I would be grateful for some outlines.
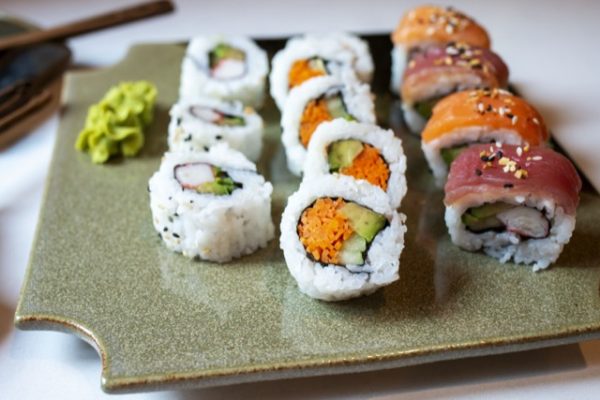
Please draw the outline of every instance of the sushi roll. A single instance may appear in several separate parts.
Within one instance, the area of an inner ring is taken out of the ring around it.
[[[261,49],[249,38],[238,36],[203,36],[194,38],[188,46],[182,65],[180,88],[180,98],[193,101],[198,97],[213,97],[225,100],[239,100],[244,104],[256,108],[262,107],[265,89],[265,82],[268,71],[268,59],[265,51]]]
[[[313,180],[304,180],[298,191],[291,196],[282,216],[280,245],[288,268],[302,292],[313,298],[329,301],[342,300],[368,294],[398,279],[399,260],[404,244],[405,216],[396,212],[390,205],[387,195],[381,190],[363,181],[358,181],[346,176],[337,177],[325,175]]]
[[[453,94],[443,99],[434,107],[432,116],[422,133],[422,149],[438,185],[442,186],[445,181],[449,166],[456,156],[468,146],[475,143],[483,143],[496,142],[515,145],[528,145],[533,146],[544,145],[550,137],[542,118],[535,108],[522,99],[506,91],[493,89],[494,90],[481,90],[465,91]]]
[[[398,209],[407,189],[405,175],[406,167],[406,158],[403,151],[401,140],[393,135],[393,131],[383,129],[375,125],[361,123],[339,119],[328,122],[324,122],[318,127],[309,143],[304,170],[304,179],[310,181],[320,176],[331,174],[335,176],[342,175],[365,181],[383,190],[388,196],[393,209]]]
[[[244,107],[241,102],[235,101],[231,102],[207,97],[198,97],[192,102],[185,100],[180,101],[171,108],[168,141],[170,151],[205,151],[210,147],[218,143],[225,142],[232,148],[241,152],[252,161],[257,161],[260,155],[262,147],[263,119],[250,107]]]
[[[282,140],[286,152],[288,168],[293,173],[299,176],[302,172],[309,142],[316,128],[323,122],[340,118],[374,124],[375,120],[374,103],[368,85],[360,83],[351,76],[340,78],[332,76],[326,76],[312,79],[304,84],[292,90],[286,101],[281,120],[282,130]]]
[[[558,258],[564,246],[568,242],[575,227],[575,218],[581,186],[581,181],[572,163],[566,158],[548,148],[507,145],[475,145],[462,152],[452,164],[446,185],[444,202],[446,206],[445,220],[453,243],[468,251],[482,251],[504,263],[512,259],[515,263],[532,264],[534,271],[546,268]]]
[[[401,86],[402,109],[405,122],[410,131],[416,134],[420,134],[431,114],[433,108],[440,99],[454,92],[472,89],[479,89],[506,88],[508,81],[508,68],[500,57],[490,50],[461,43],[452,42],[446,45],[430,47],[412,57],[405,72]]]
[[[257,174],[255,166],[240,153],[231,149],[224,143],[211,147],[209,152],[167,152],[163,157],[160,168],[149,180],[150,204],[154,227],[167,247],[188,257],[220,262],[226,262],[234,258],[249,254],[266,245],[273,238],[274,228],[271,217],[271,199],[272,187],[261,175]]]
[[[450,7],[445,8],[431,5],[424,5],[412,9],[404,15],[395,31],[391,34],[391,38],[394,46],[392,52],[392,68],[391,91],[399,93],[403,74],[406,66],[414,55],[433,45],[445,45],[451,42],[462,43],[483,48],[490,48],[490,40],[486,30],[470,17]]]
[[[279,109],[282,110],[290,90],[315,77],[326,76],[337,76],[354,73],[358,79],[366,83],[370,81],[373,71],[373,62],[366,43],[354,35],[342,33],[335,33],[326,35],[309,35],[293,38],[288,41],[284,49],[280,50],[272,59],[272,70],[270,76],[270,92]]]

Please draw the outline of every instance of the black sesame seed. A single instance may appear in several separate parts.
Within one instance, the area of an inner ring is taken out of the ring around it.
[[[173,233],[173,236],[176,238],[180,238],[180,237],[177,233]]]
[[[498,158],[502,158],[503,156],[503,152],[500,150],[498,150],[497,153],[496,152]]]
[[[173,221],[173,217],[169,216],[168,219],[168,221],[172,223]]]
[[[511,183],[506,183],[504,184],[504,188],[510,189],[508,188],[512,188],[515,186]]]
[[[168,227],[165,226],[163,229],[163,232],[167,232],[168,231]]]
[[[209,147],[207,146],[205,146],[203,147],[204,151],[208,152],[209,151]]]
[[[220,135],[216,135],[215,139],[218,140],[222,140],[222,136]]]
[[[161,240],[162,238],[162,234],[160,233],[158,233],[158,236]]]
[[[482,175],[482,171],[479,169],[475,169],[475,173],[477,176],[481,176]]]
[[[190,141],[191,141],[192,137],[192,135],[190,134],[183,140],[187,142]]]
[[[179,214],[178,213],[174,213],[174,217],[179,217]]]
[[[194,201],[192,198],[189,202],[191,203],[189,204],[193,204],[194,202]]]
[[[178,126],[180,126],[182,121],[182,119],[180,116],[178,119],[177,117],[176,124]]]

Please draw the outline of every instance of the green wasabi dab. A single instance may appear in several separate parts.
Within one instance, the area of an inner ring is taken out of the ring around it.
[[[156,87],[148,81],[137,81],[135,82],[123,82],[111,88],[99,103],[92,105],[89,109],[85,124],[76,141],[75,148],[89,153],[93,162],[98,164],[106,162],[110,157],[121,154],[127,157],[135,156],[144,144],[143,129],[149,125],[153,118],[153,112],[157,91]]]

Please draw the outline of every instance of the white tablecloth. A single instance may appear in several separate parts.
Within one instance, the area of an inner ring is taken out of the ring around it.
[[[175,391],[128,395],[119,398],[183,399],[192,398],[221,399],[238,398],[261,399],[298,398],[457,399],[600,399],[600,340],[585,343],[520,353],[445,362],[364,374],[290,380],[181,392]],[[100,359],[92,348],[73,336],[51,332],[23,332],[13,329],[12,320],[32,241],[58,119],[54,116],[24,139],[0,153],[0,399],[84,399],[107,398],[100,388]],[[585,156],[590,144],[600,151],[599,78],[600,54],[596,40],[600,35],[600,2],[545,2],[545,8],[538,2],[456,2],[452,4],[470,13],[487,26],[493,38],[495,49],[504,56],[511,68],[512,79],[541,110],[554,130],[570,129],[596,136],[592,141],[579,139],[571,151],[600,174],[598,160]],[[178,1],[178,13],[74,39],[70,42],[77,63],[96,66],[110,65],[120,59],[132,43],[140,42],[184,40],[196,34],[216,32],[241,33],[262,37],[284,35],[306,31],[325,31],[331,27],[362,32],[379,32],[392,30],[403,10],[417,2],[379,1],[304,0],[294,3],[257,0],[250,2],[218,1],[204,2]],[[119,7],[136,1],[30,0],[2,0],[0,10],[28,18],[42,26],[49,26]]]

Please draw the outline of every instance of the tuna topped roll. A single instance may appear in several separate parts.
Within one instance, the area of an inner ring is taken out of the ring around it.
[[[383,191],[366,183],[345,176],[339,177],[326,175],[310,180],[304,180],[297,192],[290,197],[282,217],[280,243],[289,271],[296,280],[301,291],[312,297],[328,301],[341,300],[368,294],[398,279],[399,259],[404,243],[404,215],[397,213],[389,204],[389,200]]]
[[[548,148],[510,145],[474,145],[463,151],[452,164],[445,188],[446,221],[453,243],[464,249],[471,251],[483,250],[487,254],[505,263],[512,259],[515,263],[532,264],[534,270],[544,269],[556,261],[564,246],[569,240],[575,226],[575,217],[581,186],[581,181],[572,163],[565,157]]]
[[[536,109],[524,100],[504,90],[493,89],[491,90],[481,90],[465,91],[453,94],[439,101],[433,110],[433,114],[422,133],[422,148],[430,168],[438,184],[443,184],[450,164],[458,154],[471,144],[497,142],[515,145],[528,145],[533,146],[544,145],[549,137],[544,121]]]
[[[397,28],[392,34],[392,39],[394,46],[392,53],[392,76],[391,89],[396,93],[400,91],[400,86],[405,67],[410,60],[412,56],[431,46],[444,45],[451,42],[462,43],[483,48],[490,48],[490,40],[486,30],[470,17],[449,7],[445,8],[437,6],[426,5],[413,8],[403,16]]]
[[[420,133],[429,118],[436,103],[442,98],[454,92],[471,89],[488,88],[505,88],[508,82],[508,68],[498,55],[487,49],[473,46],[460,42],[452,42],[445,45],[430,47],[412,57],[404,74],[403,81],[401,87],[402,107],[405,121],[410,130],[414,133]]]

